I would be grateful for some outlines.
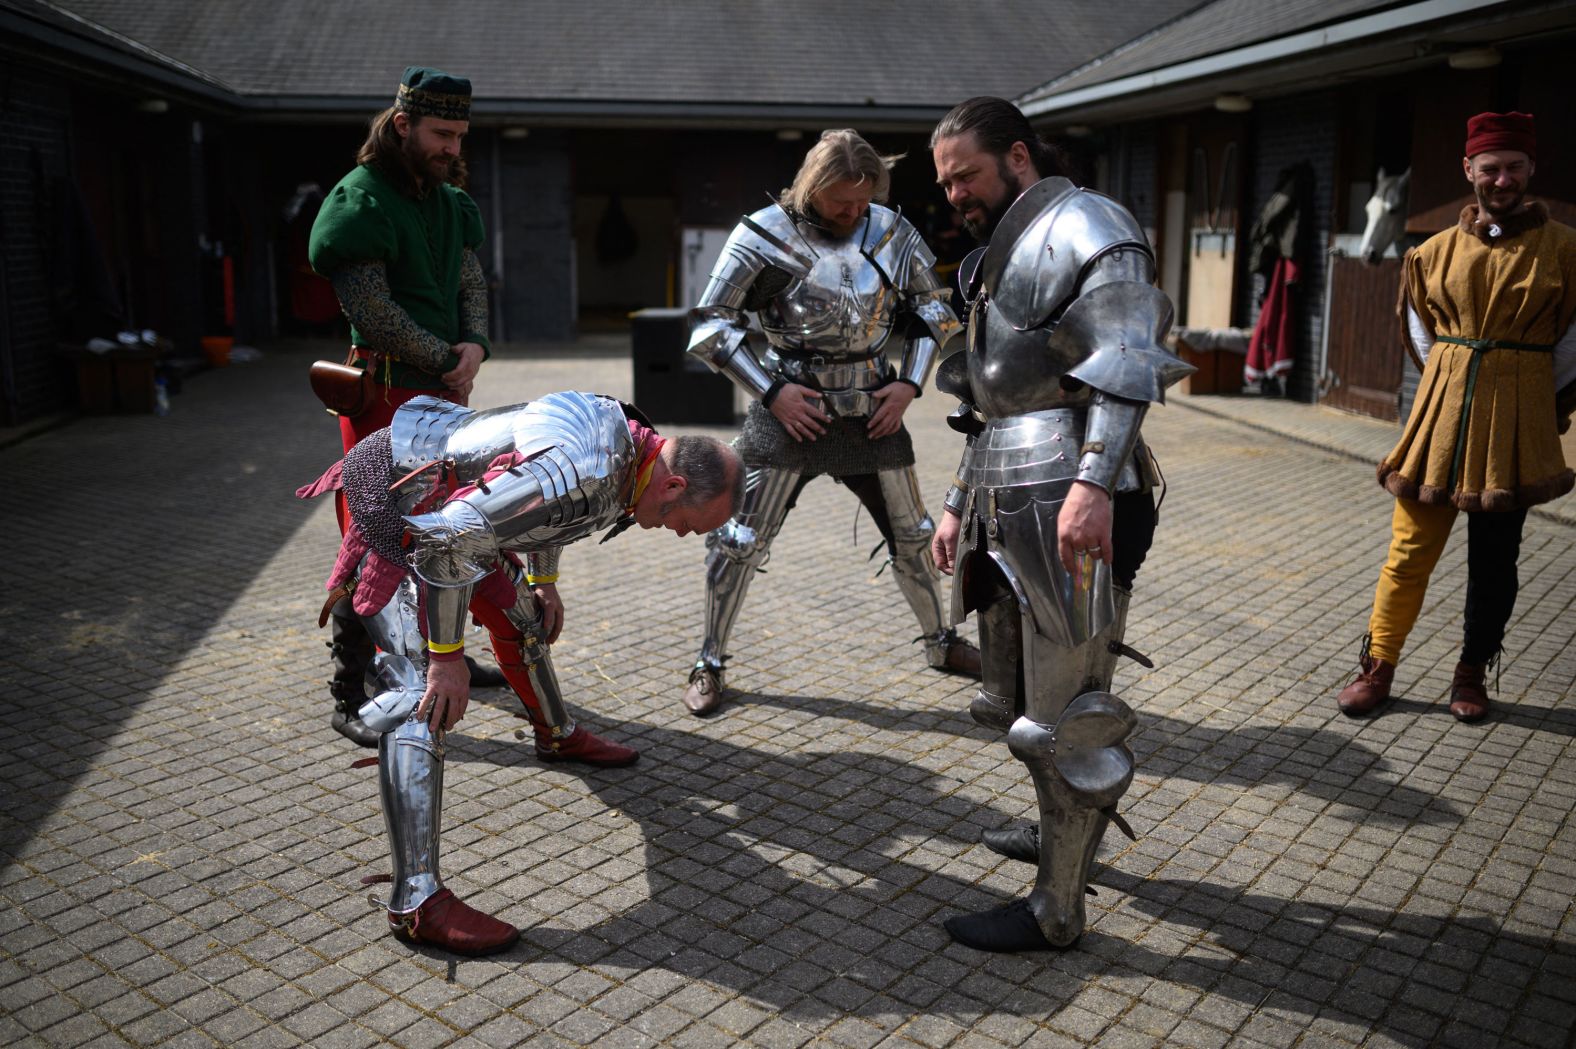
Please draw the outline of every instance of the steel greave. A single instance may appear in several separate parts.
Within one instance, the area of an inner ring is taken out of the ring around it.
[[[508,570],[516,586],[516,603],[506,613],[507,619],[520,631],[522,638],[518,643],[492,634],[495,656],[514,686],[516,674],[523,668],[531,696],[520,694],[535,728],[547,728],[554,738],[565,738],[574,732],[576,725],[567,707],[552,664],[550,649],[544,634],[540,607],[521,570],[510,562]]]
[[[1016,719],[1008,733],[1009,750],[1029,768],[1040,808],[1040,867],[1028,903],[1046,937],[1055,946],[1067,946],[1080,936],[1086,921],[1084,898],[1090,867],[1117,801],[1130,785],[1134,770],[1133,756],[1125,741],[1136,725],[1136,717],[1126,704],[1104,689],[1087,689],[1089,679],[1103,663],[1118,624],[1113,623],[1083,645],[1071,650],[1026,630],[1026,714]]]
[[[399,915],[413,911],[442,888],[439,870],[439,837],[441,816],[443,773],[443,751],[427,724],[412,714],[403,724],[381,736],[379,743],[379,787],[389,839],[392,867],[392,890],[386,909]]]
[[[925,640],[927,662],[933,667],[946,666],[948,647],[954,639],[945,610],[946,597],[930,548],[936,527],[922,504],[915,468],[911,466],[877,472],[878,480],[892,533],[892,567],[899,589],[915,614]]]
[[[1132,783],[1134,758],[1125,741],[1136,724],[1136,716],[1121,700],[1107,692],[1092,692],[1079,696],[1052,728],[1022,716],[1008,733],[1009,748],[1030,770],[1040,808],[1040,855],[1036,880],[1028,903],[1048,941],[1054,946],[1067,946],[1076,940],[1086,926],[1085,893],[1091,865],[1116,803]]]
[[[420,629],[416,582],[407,576],[383,610],[361,618],[378,649],[367,678],[372,695],[359,712],[364,723],[379,732],[379,791],[390,843],[393,885],[387,908],[396,914],[413,911],[442,888],[438,863],[444,753],[426,723],[415,716],[426,687],[424,644]]]
[[[1023,618],[1017,603],[1010,597],[996,601],[977,611],[982,674],[981,686],[969,708],[972,719],[981,726],[1006,732],[1023,710],[1019,666],[1022,653]]]
[[[770,545],[780,529],[787,512],[788,501],[801,475],[796,471],[763,466],[747,471],[745,496],[739,514],[708,535],[706,620],[705,635],[698,662],[717,672],[720,681],[727,640],[736,621],[753,577],[768,558]]]

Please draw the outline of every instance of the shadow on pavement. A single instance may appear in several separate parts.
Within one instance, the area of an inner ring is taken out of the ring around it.
[[[1384,787],[1385,809],[1374,809],[1354,803],[1352,787],[1373,783],[1374,774],[1393,770],[1379,752],[1336,732],[1288,726],[1255,726],[1250,735],[1239,729],[1218,728],[1140,712],[1138,729],[1131,741],[1140,774],[1150,760],[1166,760],[1166,776],[1206,783],[1219,783],[1248,788],[1275,783],[1360,810],[1362,819],[1404,823],[1457,824],[1464,816],[1458,807],[1436,796],[1401,784]],[[1005,739],[973,723],[965,711],[887,710],[855,701],[804,696],[739,694],[736,703],[755,703],[887,729],[895,727],[940,732],[983,741],[999,741],[1006,760]],[[1268,752],[1306,752],[1310,759],[1304,764],[1269,760],[1255,751],[1261,746]],[[1334,749],[1344,749],[1353,756],[1345,762],[1331,762],[1327,757]],[[1186,736],[1185,746],[1171,746],[1164,742]],[[1375,792],[1371,785],[1361,801],[1370,802]],[[1317,776],[1304,775],[1302,770],[1317,771]]]
[[[1359,907],[1331,910],[1211,884],[1137,875],[1097,866],[1098,909],[1112,907],[1074,952],[988,958],[951,944],[939,922],[950,913],[982,909],[1022,894],[1032,879],[1030,867],[1000,859],[977,845],[980,829],[1008,822],[1008,816],[957,791],[956,781],[899,758],[813,747],[777,755],[671,728],[586,722],[620,741],[641,740],[641,764],[618,771],[554,768],[579,780],[608,810],[636,821],[628,836],[643,854],[610,858],[596,846],[558,843],[550,850],[571,876],[565,893],[529,898],[536,921],[505,905],[500,915],[525,924],[523,941],[504,957],[521,965],[555,960],[670,973],[731,988],[793,1019],[836,1015],[885,1016],[916,1008],[948,1015],[962,1023],[997,1012],[1042,1019],[1062,996],[1077,993],[1087,966],[1167,976],[1254,1005],[1283,982],[1303,995],[1336,979],[1323,970],[1343,965],[1340,981],[1370,997],[1348,1002],[1333,986],[1320,999],[1361,1016],[1376,986],[1392,986],[1398,929],[1442,946],[1481,941],[1522,942],[1479,921],[1461,922]],[[1164,921],[1163,932],[1175,941],[1179,924],[1215,930],[1217,945],[1201,964],[1194,946],[1177,940],[1172,951],[1127,930],[1134,910]],[[750,697],[828,719],[854,717],[861,705],[801,696]],[[451,748],[451,780],[473,775],[502,756],[469,746]],[[528,880],[508,878],[492,886],[493,895],[524,904],[541,871]],[[1305,950],[1315,971],[1305,978],[1292,971]],[[597,874],[608,863],[624,866],[622,879]],[[529,764],[528,741],[509,764]],[[1262,778],[1311,787],[1267,770]],[[1455,810],[1436,811],[1432,820],[1447,823]],[[1416,1030],[1411,1020],[1392,1033]],[[1124,843],[1112,831],[1107,847]]]
[[[318,507],[292,498],[294,488],[313,479],[339,456],[338,431],[307,390],[305,375],[310,357],[300,350],[192,378],[168,415],[90,417],[3,450],[0,463],[13,504],[29,507],[25,551],[8,559],[6,592],[0,600],[0,671],[9,685],[0,705],[9,729],[0,743],[0,784],[9,796],[3,839],[13,857],[151,696],[177,676],[188,716],[196,720],[255,680],[256,665],[275,659],[277,638],[253,637],[244,620],[222,625],[236,601],[271,574],[292,578],[277,593],[253,599],[299,603],[303,630],[314,629],[319,593],[293,591],[295,575],[270,564]],[[312,553],[327,567],[332,546]]]

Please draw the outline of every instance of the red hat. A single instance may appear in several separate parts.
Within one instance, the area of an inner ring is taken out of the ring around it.
[[[1533,115],[1519,112],[1500,113],[1484,112],[1471,117],[1467,122],[1465,154],[1468,158],[1486,151],[1509,150],[1525,153],[1531,159],[1535,159],[1536,139]]]

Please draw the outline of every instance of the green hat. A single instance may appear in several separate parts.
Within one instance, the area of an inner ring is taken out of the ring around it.
[[[410,66],[405,69],[394,105],[395,109],[416,116],[428,116],[442,119],[468,121],[471,102],[471,85],[468,79],[452,75],[430,67]]]

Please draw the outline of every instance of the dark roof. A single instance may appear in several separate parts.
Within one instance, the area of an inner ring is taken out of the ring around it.
[[[1213,89],[1267,96],[1401,72],[1440,61],[1452,51],[1568,36],[1576,31],[1576,5],[1567,0],[1286,0],[1207,0],[1074,68],[1052,77],[1015,99],[1033,119],[1102,120],[1150,116],[1209,104]]]
[[[1170,65],[1312,29],[1390,7],[1405,6],[1393,0],[1214,0],[1163,24],[1075,69],[1058,76],[1023,96],[1024,102],[1165,67]]]
[[[444,5],[409,0],[34,0],[200,71],[253,104],[281,107],[358,109],[391,97],[405,64],[433,65],[472,78],[479,113],[530,113],[555,104],[580,104],[611,112],[656,104],[798,108],[868,106],[896,109],[944,108],[974,94],[1016,95],[1196,5],[1197,0],[977,0],[971,7],[949,0],[464,0]]]
[[[230,98],[233,93],[207,73],[185,64],[142,43],[42,0],[0,0],[0,52],[33,57],[52,52],[71,53],[77,60],[74,64],[76,73],[99,79],[129,77],[175,89],[182,94],[205,97],[210,101]]]

